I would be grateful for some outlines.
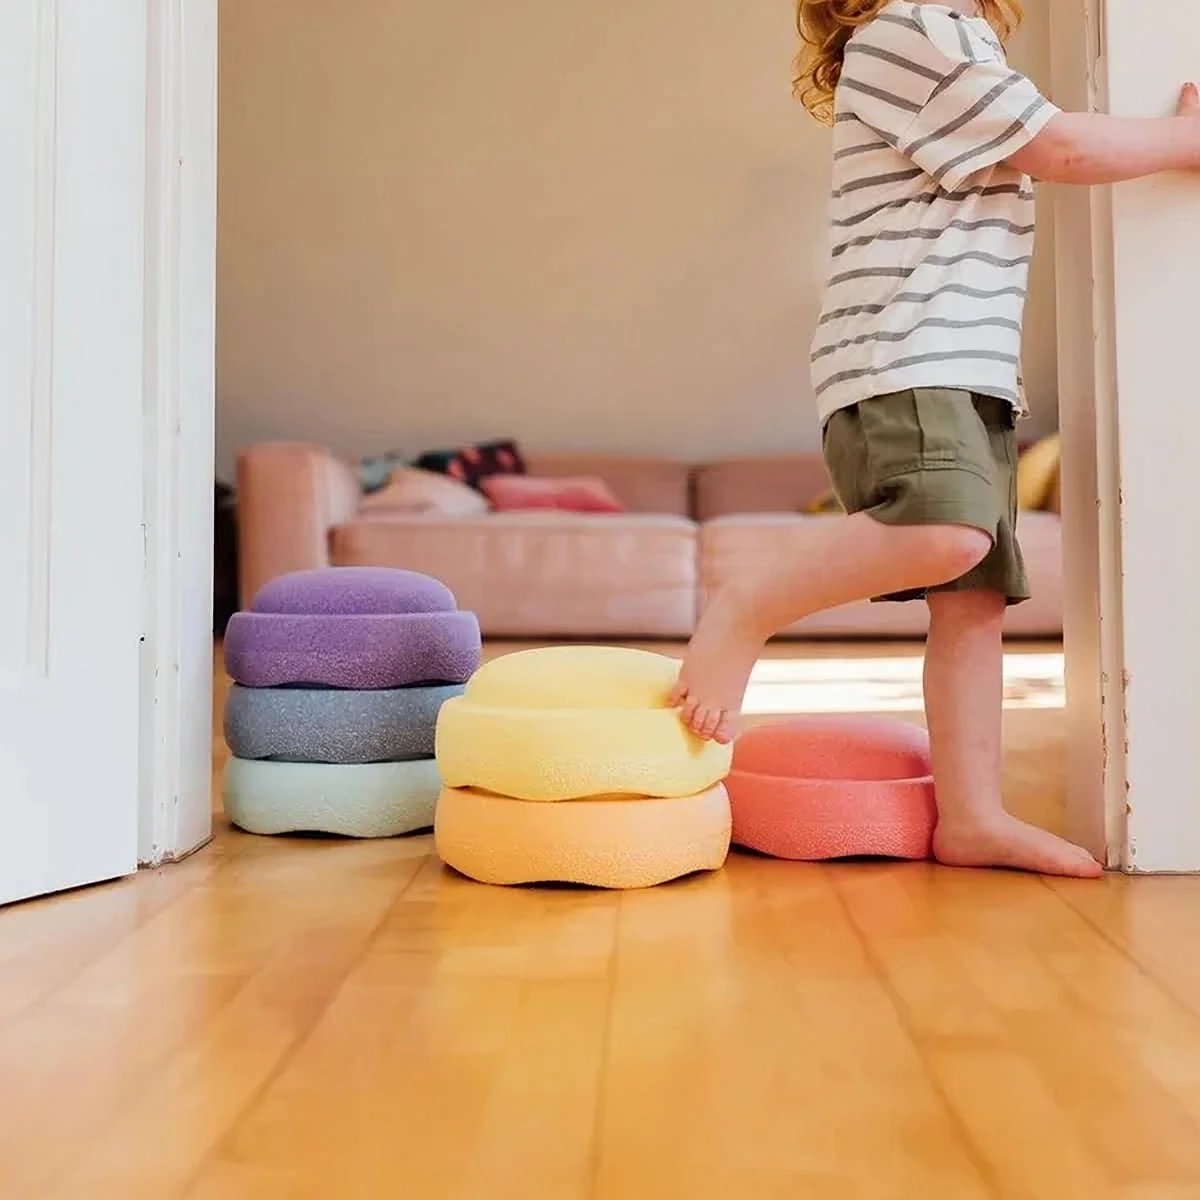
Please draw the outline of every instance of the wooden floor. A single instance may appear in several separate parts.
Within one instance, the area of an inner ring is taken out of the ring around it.
[[[434,860],[428,837],[372,843],[244,837],[222,827],[213,845],[179,867],[0,913],[0,1197],[6,1200],[659,1200],[1198,1200],[1200,1183],[1200,879],[1111,879],[1093,885],[890,864],[799,866],[735,854],[725,872],[642,893],[486,889],[451,875]],[[1061,805],[1062,709],[1020,706],[1020,682],[1008,717],[1010,790],[1016,807],[1053,825]],[[855,650],[851,660],[886,662],[892,651]],[[826,648],[823,669],[836,672],[846,649]],[[908,686],[874,684],[893,699]]]

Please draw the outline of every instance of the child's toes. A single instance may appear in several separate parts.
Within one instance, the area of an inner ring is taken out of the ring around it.
[[[711,740],[721,723],[723,714],[721,709],[717,708],[702,707],[698,711],[692,725],[693,732],[703,740]]]
[[[724,746],[734,741],[737,730],[736,718],[728,713],[722,712],[717,726],[712,735],[712,740]]]

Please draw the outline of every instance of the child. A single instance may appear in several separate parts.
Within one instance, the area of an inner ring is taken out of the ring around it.
[[[923,685],[940,810],[934,850],[942,863],[1092,877],[1102,869],[1086,851],[1006,814],[1001,799],[1002,624],[1006,607],[1029,597],[1016,530],[1014,425],[1024,406],[1019,376],[1021,322],[1035,227],[1031,178],[1061,183],[1108,184],[1168,170],[1200,168],[1200,93],[1188,84],[1174,118],[1136,119],[1060,112],[1006,62],[1002,43],[1021,18],[1016,0],[969,0],[954,6],[909,0],[798,0],[798,27],[804,44],[796,88],[808,109],[835,130],[829,284],[810,356],[827,464],[847,518],[812,524],[789,561],[771,561],[721,590],[705,613],[688,649],[673,700],[696,735],[729,742],[753,664],[770,636],[810,613],[868,597],[927,601],[931,618]]]

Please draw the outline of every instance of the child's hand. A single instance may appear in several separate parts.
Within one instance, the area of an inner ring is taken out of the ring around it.
[[[1191,168],[1200,170],[1200,88],[1194,83],[1187,83],[1182,90],[1177,107],[1177,118],[1186,118],[1187,124],[1179,127],[1187,132],[1185,139],[1188,151],[1187,160]]]

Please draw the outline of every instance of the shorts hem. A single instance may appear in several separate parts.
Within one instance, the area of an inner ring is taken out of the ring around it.
[[[995,547],[997,532],[995,521],[989,526],[983,520],[965,512],[960,504],[924,500],[917,504],[897,504],[890,501],[860,511],[879,523],[896,527],[950,526],[967,527],[978,531],[989,537]],[[974,472],[964,472],[973,476]]]
[[[870,603],[905,603],[915,601],[927,600],[930,593],[978,591],[990,591],[1005,596],[1006,607],[1014,607],[1033,599],[1030,593],[1008,594],[1005,589],[993,588],[981,583],[961,585],[956,581],[949,584],[872,597]]]

